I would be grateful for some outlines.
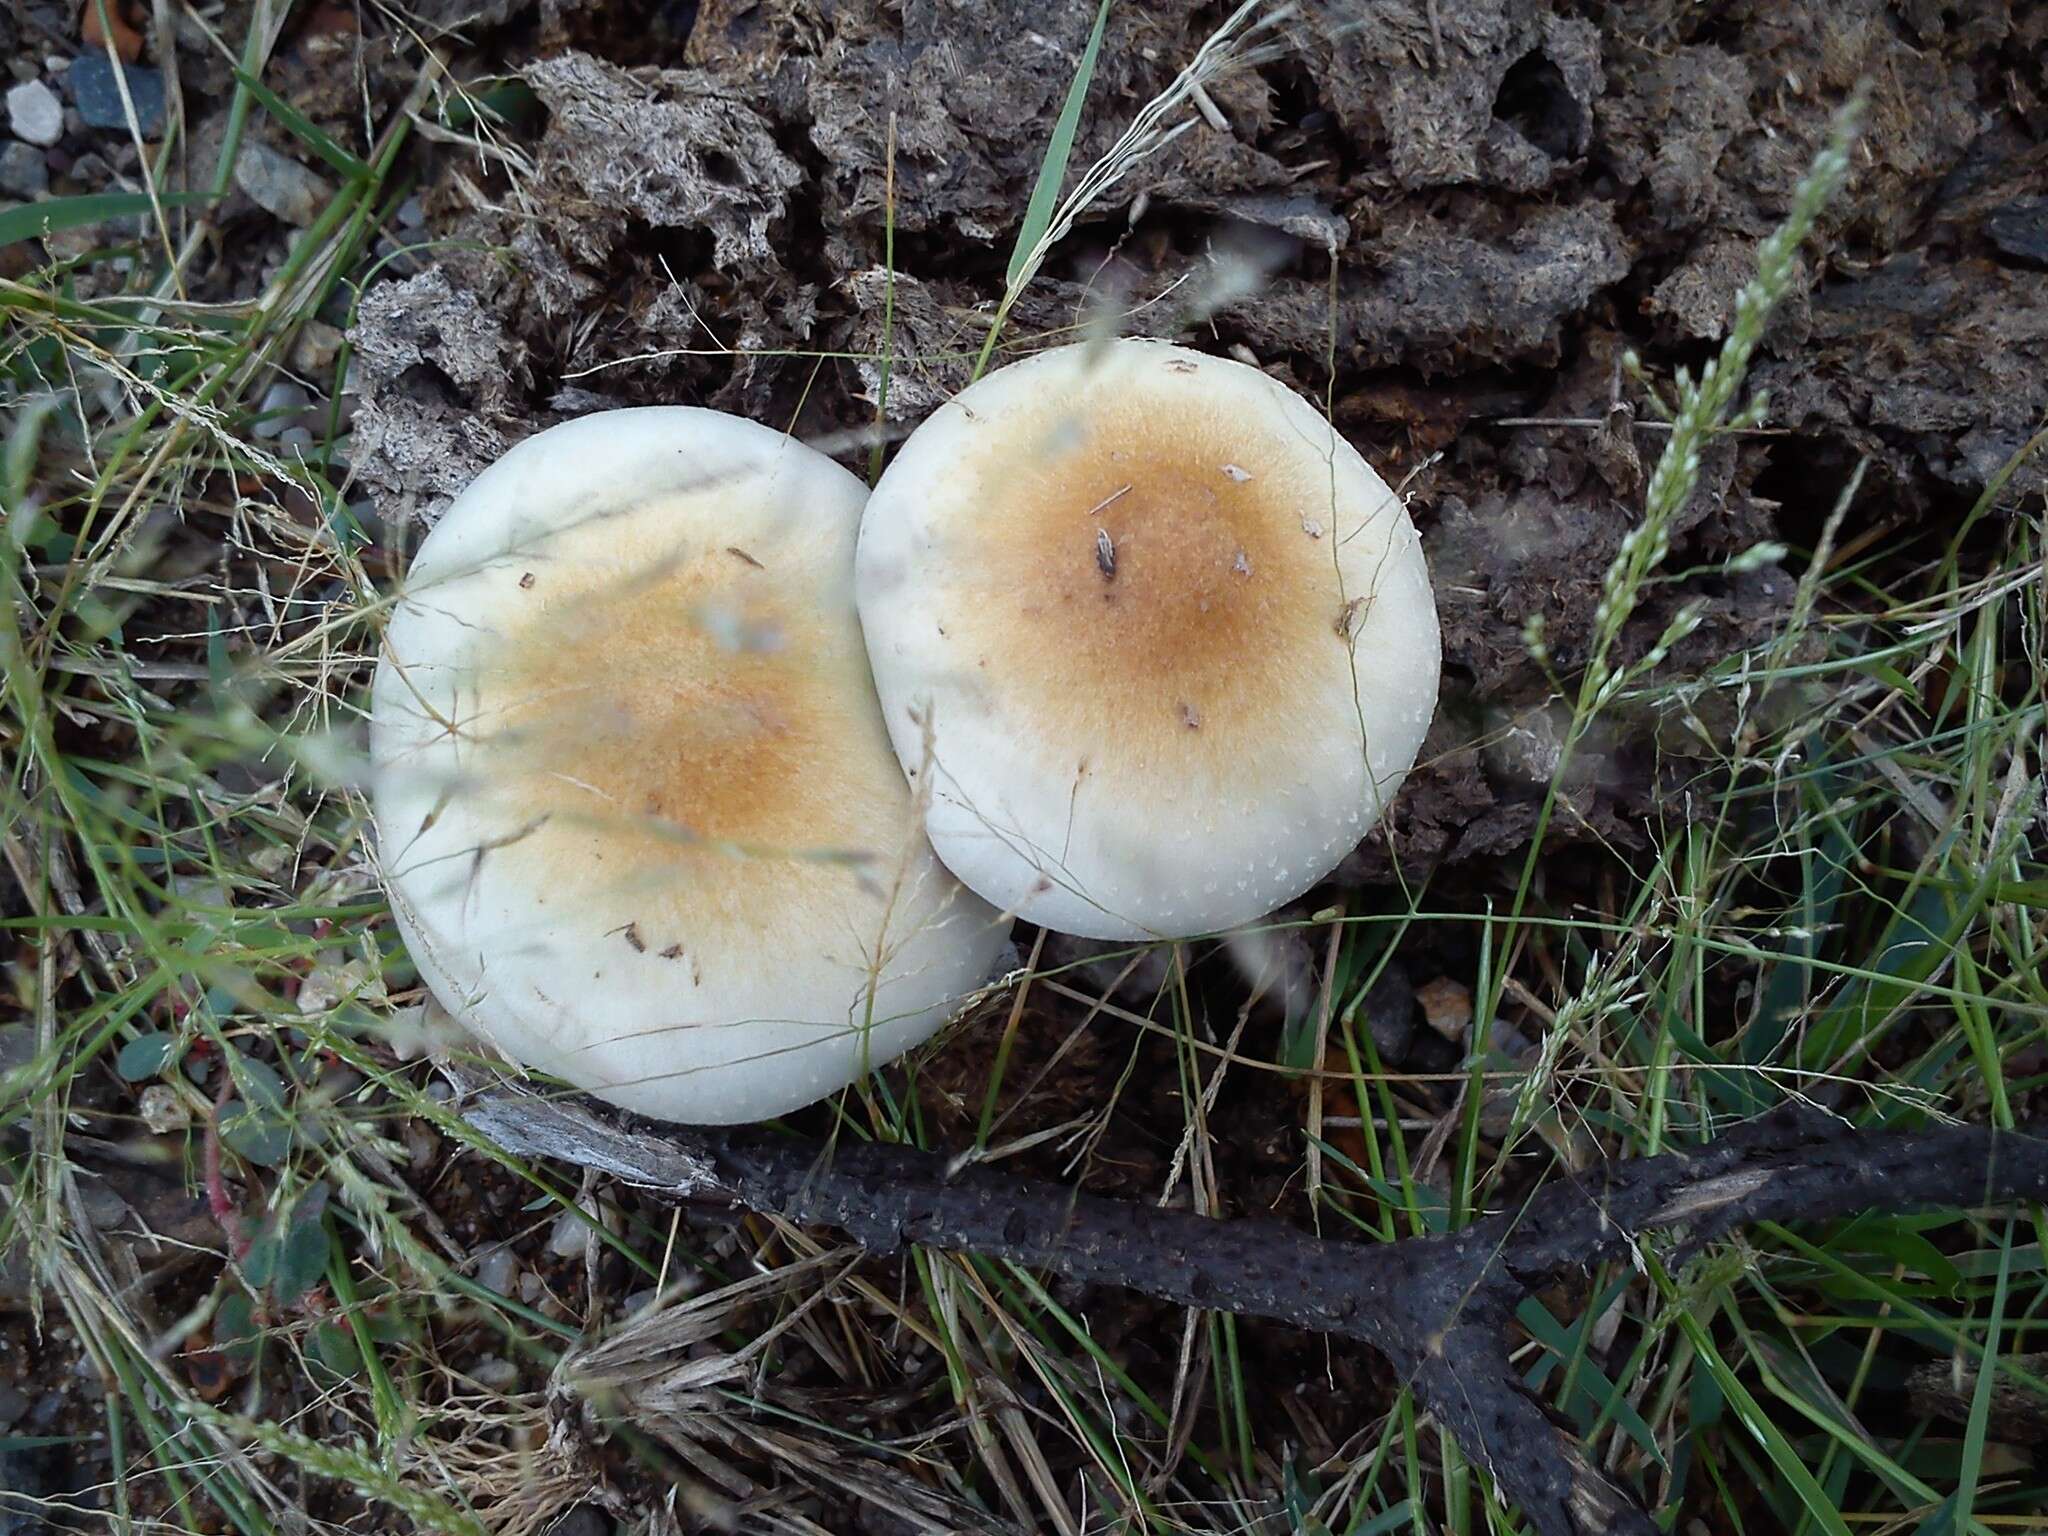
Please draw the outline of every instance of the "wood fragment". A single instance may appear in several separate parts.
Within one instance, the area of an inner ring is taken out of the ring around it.
[[[1454,1233],[1376,1244],[1318,1238],[1267,1218],[1224,1220],[1023,1180],[902,1145],[840,1141],[828,1147],[755,1127],[659,1127],[577,1098],[545,1099],[503,1086],[470,1098],[460,1112],[507,1151],[592,1166],[659,1197],[732,1206],[842,1231],[876,1255],[917,1245],[981,1255],[1202,1308],[1260,1317],[1363,1341],[1383,1353],[1418,1400],[1481,1463],[1539,1536],[1659,1536],[1660,1529],[1631,1492],[1610,1480],[1531,1392],[1509,1358],[1514,1308],[1542,1285],[1611,1258],[1632,1263],[1659,1224],[1684,1220],[1671,1261],[1752,1222],[1827,1219],[1857,1212],[1982,1207],[2048,1197],[2048,1126],[2003,1133],[1966,1126],[1909,1133],[1861,1131],[1801,1105],[1774,1111],[1690,1152],[1600,1163]]]

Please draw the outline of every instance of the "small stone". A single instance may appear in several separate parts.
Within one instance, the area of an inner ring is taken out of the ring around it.
[[[397,210],[396,219],[402,229],[417,229],[423,226],[425,221],[425,211],[420,198],[416,194],[404,200]]]
[[[508,1246],[500,1245],[484,1256],[478,1263],[476,1277],[480,1285],[502,1296],[512,1296],[517,1279],[518,1271],[517,1257]]]
[[[622,1320],[636,1316],[650,1306],[657,1298],[657,1292],[651,1288],[646,1288],[634,1292],[623,1299],[618,1306],[618,1315]]]
[[[411,1062],[427,1055],[433,1043],[427,1032],[426,1011],[421,1004],[391,1009],[382,1022],[386,1045],[400,1062]]]
[[[33,145],[48,147],[57,143],[63,132],[63,107],[55,92],[42,80],[32,80],[12,86],[7,93],[7,109],[10,130],[16,138]]]
[[[0,1027],[0,1077],[12,1070],[26,1067],[34,1060],[38,1053],[35,1031],[30,1025],[23,1023],[11,1023]]]
[[[334,196],[333,189],[323,178],[290,157],[256,140],[246,141],[237,159],[234,173],[236,185],[260,207],[286,223],[301,227],[311,224]]]
[[[298,1004],[300,1014],[325,1014],[343,999],[357,999],[368,1004],[382,1004],[383,984],[366,961],[345,961],[335,950],[326,950],[313,958],[313,967],[299,984]],[[283,435],[292,418],[312,403],[308,394],[286,378],[269,386],[256,409],[256,424],[249,429],[262,439]]]
[[[547,1247],[554,1256],[566,1259],[578,1257],[583,1254],[592,1234],[592,1227],[583,1214],[573,1208],[564,1210],[556,1219],[552,1227]]]
[[[1494,1050],[1514,1060],[1520,1060],[1536,1049],[1535,1043],[1512,1023],[1495,1017],[1490,1032],[1490,1043]]]
[[[439,1153],[439,1137],[431,1125],[417,1118],[408,1120],[401,1137],[412,1170],[417,1174],[431,1169]]]
[[[298,1002],[301,1013],[324,1012],[365,982],[368,974],[361,960],[344,964],[317,966],[301,986]],[[279,438],[292,423],[293,417],[310,404],[310,396],[302,387],[288,381],[280,381],[270,386],[259,403],[257,417],[250,430],[259,439]]]
[[[2006,256],[2035,267],[2048,267],[2048,196],[2016,200],[1994,211],[1987,220],[1986,229],[1995,247]]]
[[[102,53],[78,56],[67,77],[76,108],[86,126],[104,129],[126,129],[128,121],[115,68]],[[162,128],[167,103],[163,78],[159,70],[145,66],[121,65],[121,72],[133,101],[137,122],[144,137],[154,137]]]
[[[140,1098],[138,1109],[143,1122],[152,1133],[160,1135],[181,1132],[190,1126],[191,1118],[188,1106],[172,1087],[166,1084],[155,1084],[145,1089]]]
[[[518,1366],[496,1355],[489,1355],[479,1360],[469,1368],[468,1374],[480,1385],[497,1392],[507,1392],[517,1385],[519,1378]],[[552,1529],[559,1531],[562,1526],[558,1523]]]
[[[117,1192],[96,1178],[85,1177],[78,1180],[79,1200],[91,1225],[100,1230],[107,1230],[115,1227],[128,1218],[130,1211],[127,1201]]]
[[[1422,1006],[1425,1019],[1436,1032],[1454,1044],[1463,1040],[1472,1022],[1474,1010],[1472,995],[1469,989],[1458,981],[1444,976],[1416,988],[1415,997]]]
[[[361,1073],[338,1062],[329,1062],[322,1065],[317,1075],[317,1087],[323,1101],[329,1103],[340,1103],[359,1092],[365,1080]]]
[[[34,1287],[25,1243],[17,1239],[6,1246],[0,1248],[0,1302],[19,1302],[27,1299]]]
[[[43,151],[28,143],[15,141],[0,149],[0,193],[30,201],[42,196],[48,191],[49,175]]]
[[[1416,1031],[1416,994],[1407,973],[1397,965],[1390,964],[1364,998],[1363,1013],[1383,1065],[1397,1067],[1406,1061],[1412,1047]]]
[[[27,1411],[31,1403],[27,1396],[11,1385],[0,1383],[0,1430],[10,1429]]]
[[[103,245],[110,244],[121,238],[117,223],[111,221],[95,224],[74,226],[52,230],[42,237],[44,249],[52,260],[62,262],[79,261]]]
[[[324,374],[333,366],[343,340],[343,333],[336,327],[315,319],[303,325],[293,346],[290,358],[296,370],[309,374]]]
[[[112,177],[112,169],[104,157],[96,152],[88,151],[78,155],[70,162],[69,171],[74,180],[87,187],[99,187]]]

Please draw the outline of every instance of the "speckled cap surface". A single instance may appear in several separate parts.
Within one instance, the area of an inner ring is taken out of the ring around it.
[[[851,598],[852,561],[865,486],[830,460],[776,431],[720,413],[679,407],[606,412],[558,426],[518,445],[459,496],[420,548],[388,626],[373,689],[372,756],[380,857],[395,916],[424,979],[453,1015],[511,1056],[641,1113],[704,1124],[758,1120],[814,1101],[927,1037],[996,965],[1009,924],[957,884],[933,857],[883,727]]]
[[[993,905],[1060,931],[1112,940],[1191,935],[1244,925],[1298,895],[1330,871],[1376,821],[1418,753],[1435,708],[1441,654],[1437,618],[1419,537],[1400,500],[1310,403],[1254,368],[1155,341],[1061,347],[991,373],[935,412],[907,441],[867,503],[857,562],[859,605],[887,726],[907,775],[926,788],[930,840],[947,867]]]

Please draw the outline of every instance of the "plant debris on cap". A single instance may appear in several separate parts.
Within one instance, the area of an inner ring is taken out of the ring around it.
[[[1158,342],[1124,340],[1056,349],[988,375],[941,408],[908,439],[863,514],[857,581],[861,616],[890,733],[912,781],[929,772],[927,828],[939,856],[967,885],[1003,909],[1059,931],[1112,940],[1216,932],[1260,917],[1323,878],[1374,823],[1414,760],[1435,709],[1441,651],[1420,539],[1398,498],[1309,403],[1254,368]]]
[[[994,967],[1009,924],[957,885],[932,856],[882,726],[851,596],[852,563],[864,485],[821,454],[773,430],[710,410],[670,407],[598,413],[528,438],[477,478],[424,540],[390,621],[373,689],[372,749],[381,860],[396,919],[421,975],[450,1012],[511,1056],[640,1113],[706,1124],[761,1119],[817,1100],[927,1037]]]

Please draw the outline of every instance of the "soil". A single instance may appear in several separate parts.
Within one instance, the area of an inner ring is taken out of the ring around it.
[[[1685,676],[1774,632],[1795,584],[1775,565],[1733,576],[1715,568],[1764,539],[1806,548],[1860,460],[1871,463],[1843,534],[1944,539],[2048,415],[2048,8],[1989,0],[1641,0],[1309,0],[1262,60],[1211,91],[1215,113],[1134,170],[1062,245],[1010,320],[1012,341],[1076,324],[1106,305],[1133,305],[1127,329],[1197,337],[1321,398],[1367,457],[1406,492],[1426,543],[1445,632],[1444,705],[1390,821],[1299,909],[1385,904],[1397,873],[1448,903],[1478,903],[1512,889],[1555,758],[1558,705],[1523,631],[1538,612],[1555,670],[1584,660],[1604,569],[1632,523],[1661,440],[1623,356],[1656,381],[1708,357],[1755,256],[1853,84],[1875,82],[1853,178],[1806,258],[1805,291],[1778,314],[1753,379],[1770,393],[1769,428],[1717,443],[1667,566],[1699,573],[1657,589],[1623,642],[1640,656],[1685,603],[1705,617],[1663,666]],[[492,156],[422,138],[411,149],[418,251],[398,248],[352,318],[356,511],[395,550],[408,548],[475,471],[525,434],[602,405],[710,404],[826,439],[872,427],[883,337],[885,224],[894,224],[892,362],[885,418],[900,433],[965,381],[1094,9],[1093,0],[629,0],[425,0],[457,78],[511,77]],[[1110,1131],[1078,1162],[1051,1145],[1019,1155],[1018,1169],[1156,1199],[1185,1124],[1171,1043],[1088,1038],[1055,1057],[1081,1012],[1040,988],[1025,1008],[1004,1133],[1021,1137],[1120,1096]],[[1594,900],[1658,803],[1690,770],[1667,722],[1618,715],[1570,781],[1542,871],[1551,901]],[[413,83],[410,45],[373,10],[294,13],[270,81],[292,106],[359,155]],[[1245,1376],[1262,1383],[1253,1440],[1325,1454],[1390,1401],[1393,1385],[1370,1353],[1276,1327],[1241,1327]],[[1222,6],[1116,0],[1074,154],[1077,167],[1103,151],[1224,18]],[[1217,1209],[1302,1215],[1299,1096],[1274,1074],[1239,1073],[1222,1100],[1232,1124],[1264,1128],[1221,1144]],[[29,1350],[25,1317],[1,1278],[0,1436],[102,1433],[68,1349]],[[1182,1314],[1160,1303],[1085,1297],[1095,1340],[1163,1402],[1171,1396]],[[523,1191],[442,1148],[416,1173],[461,1247],[520,1228]],[[917,1080],[938,1143],[968,1142],[1005,1015],[972,1022]],[[577,1318],[633,1284],[623,1265],[550,1257],[544,1230],[515,1244],[550,1315]],[[1375,1031],[1390,1066],[1449,1073],[1462,1057],[1395,975]],[[1257,961],[1268,985],[1247,1016],[1262,1055],[1305,1010],[1316,959],[1298,940]],[[1196,1008],[1223,1035],[1246,1005],[1248,965],[1220,948],[1197,958]],[[179,49],[196,141],[219,132],[233,80],[209,50]],[[106,1464],[25,1450],[8,1476],[57,1489],[96,1486]],[[76,33],[75,17],[31,6],[0,41],[29,62]],[[2048,489],[2048,456],[2036,456],[1995,491],[1990,525]],[[839,1378],[792,1349],[784,1397],[818,1403]],[[276,245],[279,221],[251,200],[235,217],[256,250]],[[1469,955],[1403,956],[1415,979],[1469,973]],[[1160,978],[1141,972],[1115,995],[1144,1011]],[[1440,1115],[1452,1090],[1422,1080],[1410,1108]],[[626,1216],[665,1233],[667,1215],[622,1196]],[[1052,940],[1045,958],[1085,963],[1088,948]],[[247,8],[233,2],[217,26],[239,40]],[[894,1529],[871,1510],[829,1528]],[[231,263],[200,300],[234,297]],[[171,1316],[188,1272],[157,1299]],[[709,1244],[731,1219],[699,1216]]]
[[[1549,770],[1541,752],[1473,751],[1472,742],[1541,732],[1549,681],[1527,653],[1524,621],[1540,610],[1555,668],[1583,660],[1603,570],[1631,522],[1661,438],[1633,415],[1618,367],[1631,350],[1654,378],[1705,356],[1836,107],[1859,77],[1879,81],[1853,184],[1829,215],[1806,293],[1780,312],[1756,380],[1772,397],[1772,433],[1723,444],[1682,523],[1673,568],[1715,564],[1765,538],[1809,539],[1859,456],[1874,460],[1846,535],[1878,515],[1943,526],[1967,510],[2048,412],[2048,107],[2041,95],[2048,17],[2033,8],[1853,4],[1584,6],[1420,1],[1302,8],[1280,56],[1214,92],[1224,129],[1201,125],[1137,168],[1059,250],[1013,322],[1018,337],[1076,323],[1095,305],[1213,289],[1215,269],[1252,268],[1258,279],[1203,320],[1206,339],[1333,403],[1337,420],[1389,479],[1404,484],[1426,541],[1445,629],[1445,707],[1400,811],[1345,872],[1368,883],[1403,868],[1457,880],[1523,844]],[[671,11],[522,11],[499,37],[539,99],[527,142],[535,173],[509,188],[452,165],[427,185],[435,227],[480,249],[369,293],[357,329],[364,401],[358,467],[385,514],[427,519],[510,439],[595,405],[684,401],[744,412],[818,438],[871,426],[876,366],[752,352],[871,353],[882,345],[887,136],[895,133],[893,362],[887,417],[907,425],[964,382],[1044,150],[1035,131],[1058,111],[1094,8],[1086,1],[965,7],[713,2],[685,30]],[[1074,161],[1097,155],[1206,37],[1222,13],[1165,4],[1114,7]],[[1792,582],[1772,569],[1671,585],[1639,615],[1630,642],[1639,655],[1683,604],[1701,602],[1705,621],[1667,664],[1680,674],[1768,634],[1792,597]],[[1577,834],[1625,846],[1657,786],[1624,750],[1578,796]],[[1173,297],[1137,310],[1130,329],[1178,333],[1188,314]],[[2038,458],[2004,484],[2005,507],[2048,485]],[[1495,425],[1501,419],[1599,421],[1599,427]]]

